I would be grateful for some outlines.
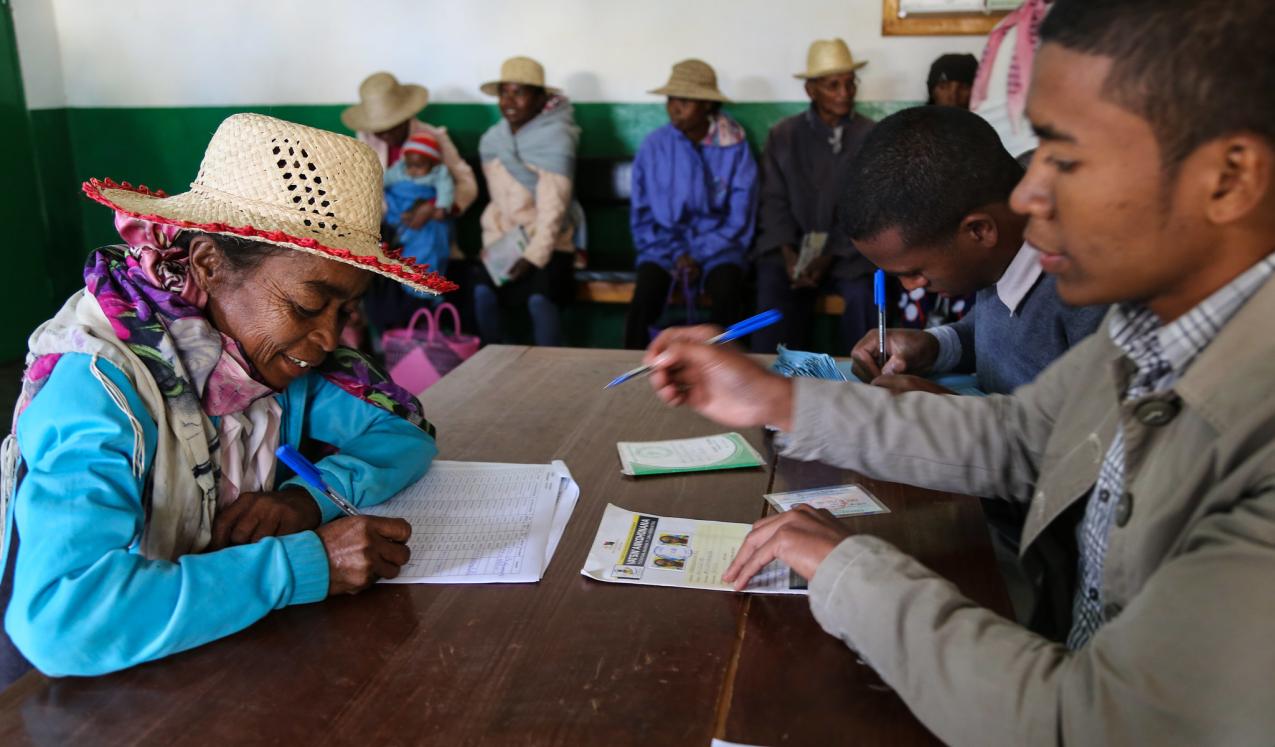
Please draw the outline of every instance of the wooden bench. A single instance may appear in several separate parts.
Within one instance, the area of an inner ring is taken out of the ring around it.
[[[635,273],[596,273],[585,270],[577,272],[576,291],[577,302],[609,304],[627,304],[632,301],[635,283],[632,279],[626,280],[610,276],[632,275]],[[818,297],[816,304],[816,313],[831,315],[840,315],[844,310],[844,300],[837,294],[825,294]],[[698,303],[702,306],[708,306],[706,297],[701,297]]]

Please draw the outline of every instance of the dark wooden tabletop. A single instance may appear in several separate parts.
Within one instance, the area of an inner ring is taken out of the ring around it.
[[[636,352],[488,347],[421,397],[428,416],[438,428],[441,459],[539,463],[562,458],[582,488],[581,499],[543,581],[526,585],[380,585],[360,595],[277,611],[240,634],[161,661],[100,678],[49,679],[32,672],[0,695],[0,744],[294,744],[620,744],[707,745],[713,736],[750,744],[922,744],[934,741],[892,692],[844,646],[818,629],[805,600],[597,583],[579,575],[605,503],[659,514],[751,523],[763,514],[765,491],[844,483],[851,475],[824,466],[771,460],[773,468],[635,480],[621,475],[614,442],[719,434],[723,429],[687,411],[665,409],[641,381],[603,393],[602,384],[637,362]],[[892,513],[855,519],[856,527],[885,537],[950,577],[971,597],[1004,613],[1009,610],[977,501],[898,486],[868,483]],[[771,453],[760,429],[745,434],[764,453]]]

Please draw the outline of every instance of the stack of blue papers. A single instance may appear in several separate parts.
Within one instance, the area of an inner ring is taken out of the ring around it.
[[[778,356],[771,369],[786,377],[807,377],[838,381],[848,381],[847,376],[838,368],[836,360],[827,354],[791,350],[780,344],[777,349]]]

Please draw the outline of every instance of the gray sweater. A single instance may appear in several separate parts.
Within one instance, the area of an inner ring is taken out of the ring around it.
[[[973,311],[958,322],[930,330],[939,340],[942,349],[934,372],[976,372],[979,388],[988,393],[1009,393],[1036,378],[1038,374],[1077,343],[1095,331],[1107,311],[1107,306],[1069,307],[1058,296],[1055,278],[1042,273],[1013,314],[1001,299],[994,284],[978,291]]]

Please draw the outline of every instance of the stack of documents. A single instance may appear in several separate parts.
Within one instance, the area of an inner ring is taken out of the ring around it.
[[[748,524],[665,517],[633,512],[608,504],[581,574],[596,580],[609,582],[731,591],[733,587],[721,581],[721,577],[735,556],[752,526]],[[758,593],[806,594],[806,581],[780,561],[773,561],[754,577],[744,591]]]
[[[785,377],[807,377],[838,381],[848,381],[847,377],[839,368],[836,360],[825,354],[791,350],[780,344],[777,348],[777,357],[771,369]]]
[[[757,452],[740,434],[732,432],[727,434],[687,439],[647,442],[620,442],[617,445],[624,475],[635,476],[758,467],[763,465],[763,460]]]
[[[414,529],[408,544],[412,555],[398,577],[386,583],[478,583],[539,581],[553,556],[581,491],[562,461],[539,465],[435,461],[422,479],[383,504],[364,510],[370,515],[404,518]]]

